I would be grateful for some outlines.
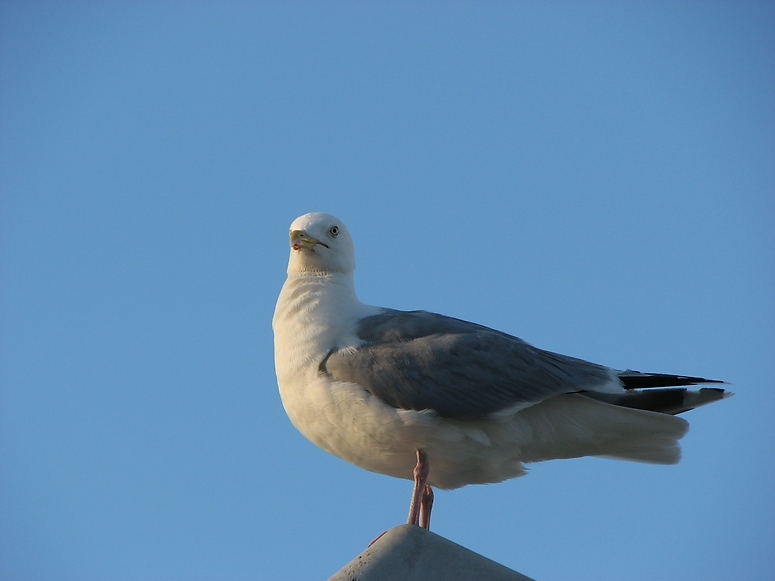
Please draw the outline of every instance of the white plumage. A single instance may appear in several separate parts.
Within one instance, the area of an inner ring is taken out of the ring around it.
[[[524,474],[524,463],[584,456],[603,456],[666,464],[680,460],[678,441],[688,430],[688,422],[671,414],[722,398],[726,393],[718,388],[689,392],[685,388],[641,391],[625,388],[629,381],[656,386],[720,383],[698,378],[622,372],[537,349],[512,336],[463,321],[423,312],[407,313],[366,305],[357,300],[353,279],[355,263],[352,239],[341,221],[327,214],[315,213],[303,215],[291,224],[291,248],[287,279],[280,294],[273,319],[276,370],[282,402],[294,426],[317,446],[364,469],[418,482],[413,472],[421,449],[428,458],[427,484],[449,489],[469,484],[497,482]]]

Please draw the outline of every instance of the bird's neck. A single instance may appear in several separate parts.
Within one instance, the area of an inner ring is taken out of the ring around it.
[[[278,316],[289,322],[300,316],[307,321],[320,324],[358,310],[361,304],[356,295],[352,274],[307,272],[290,273],[283,287],[276,307],[274,324],[276,327]]]
[[[352,274],[336,273],[305,273],[290,273],[278,298],[273,320],[277,368],[278,373],[297,373],[303,368],[309,370],[312,366],[316,370],[319,362],[313,365],[309,357],[322,360],[333,347],[344,347],[358,343],[352,331],[359,319],[372,313],[375,308],[362,304],[356,296]]]

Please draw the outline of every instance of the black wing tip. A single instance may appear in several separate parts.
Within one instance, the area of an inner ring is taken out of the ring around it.
[[[699,391],[700,395],[705,396],[709,399],[711,399],[714,401],[725,399],[734,395],[734,392],[729,391],[722,388],[709,388],[700,388]],[[727,384],[726,382],[714,382],[717,383],[722,383]]]
[[[728,385],[728,382],[721,380],[710,379],[699,377],[667,374],[655,373],[643,373],[632,370],[627,370],[617,375],[623,384],[625,389],[642,389],[664,387],[670,387],[713,384],[718,385]],[[714,388],[723,391],[725,391],[721,388]]]
[[[594,392],[580,392],[587,397],[618,406],[675,415],[727,398],[734,394],[722,388],[701,388],[695,391],[690,390],[685,387],[669,387],[658,389],[632,390],[618,394]]]

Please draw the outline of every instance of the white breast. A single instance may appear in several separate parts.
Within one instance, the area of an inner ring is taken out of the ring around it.
[[[273,320],[275,344],[275,364],[281,398],[286,411],[294,426],[309,439],[330,452],[335,453],[326,442],[329,433],[341,422],[347,420],[341,417],[342,407],[332,390],[332,381],[321,374],[319,368],[322,361],[333,350],[361,344],[355,333],[356,322],[363,317],[378,313],[381,309],[364,305],[358,301],[353,288],[351,276],[312,274],[307,273],[297,276],[290,276],[284,285],[277,303]]]

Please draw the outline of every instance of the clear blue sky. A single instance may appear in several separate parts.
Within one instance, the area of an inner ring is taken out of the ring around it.
[[[439,312],[497,327],[541,347],[621,368],[700,375],[732,381],[735,398],[686,414],[691,423],[681,465],[667,467],[588,459],[537,464],[524,479],[437,494],[434,531],[539,580],[773,579],[775,568],[775,7],[772,2],[63,2],[2,2],[0,13],[0,578],[11,580],[323,579],[337,571],[381,532],[405,520],[411,483],[361,471],[319,450],[295,431],[282,410],[274,374],[270,320],[287,262],[287,227],[301,213],[324,210],[343,218],[356,240],[358,296],[366,303]]]

